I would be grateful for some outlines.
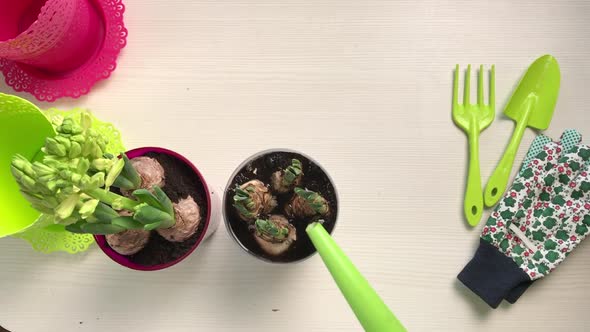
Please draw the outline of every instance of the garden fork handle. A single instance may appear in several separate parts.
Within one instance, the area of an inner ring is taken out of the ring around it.
[[[464,213],[468,223],[472,226],[476,226],[481,219],[483,212],[483,194],[480,170],[479,155],[479,137],[480,131],[474,118],[471,124],[475,130],[470,130],[468,135],[469,141],[469,167],[464,204]]]

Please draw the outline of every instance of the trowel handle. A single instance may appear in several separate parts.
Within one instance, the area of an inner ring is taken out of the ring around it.
[[[509,144],[500,162],[492,175],[488,181],[484,195],[484,201],[487,207],[491,207],[498,203],[498,202],[503,195],[509,181],[515,158],[527,125],[529,110],[523,115],[523,119],[517,122],[517,124]]]
[[[406,330],[370,285],[340,248],[321,224],[317,223],[312,223],[306,227],[306,231],[323,260],[330,273],[355,314],[360,323],[367,332],[406,332]]]

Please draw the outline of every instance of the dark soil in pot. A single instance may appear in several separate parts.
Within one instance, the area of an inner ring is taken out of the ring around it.
[[[320,193],[328,202],[330,209],[330,214],[321,217],[324,221],[324,226],[330,234],[334,228],[338,212],[336,191],[330,179],[323,169],[306,157],[298,153],[281,151],[273,151],[258,156],[251,160],[240,169],[239,169],[226,190],[224,205],[225,214],[230,230],[241,245],[249,252],[266,260],[276,262],[292,262],[304,259],[316,252],[315,248],[305,231],[307,225],[319,217],[317,216],[304,218],[300,217],[289,218],[289,223],[296,227],[297,239],[288,250],[279,256],[273,256],[263,251],[254,238],[251,224],[241,219],[236,209],[233,205],[234,188],[249,181],[257,179],[268,185],[270,190],[277,200],[277,206],[269,213],[259,217],[266,218],[274,214],[284,214],[285,207],[288,205],[294,194],[292,190],[286,193],[279,193],[270,186],[272,174],[291,165],[293,159],[298,159],[302,164],[303,175],[302,181],[296,186]]]
[[[145,247],[135,254],[126,257],[134,263],[149,267],[166,263],[171,262],[181,257],[191,250],[203,232],[207,215],[207,208],[206,193],[203,185],[199,178],[194,172],[191,167],[180,160],[169,155],[160,153],[150,152],[143,156],[153,158],[159,162],[165,171],[165,184],[162,188],[172,202],[176,202],[191,195],[200,208],[201,221],[196,231],[189,239],[182,242],[171,242],[166,240],[155,231],[151,231],[149,241]]]

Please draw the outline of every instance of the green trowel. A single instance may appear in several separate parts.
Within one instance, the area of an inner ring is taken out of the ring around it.
[[[370,285],[340,248],[321,224],[317,222],[307,225],[306,232],[311,239],[314,245],[339,288],[366,332],[405,332],[406,330]]]
[[[528,69],[516,88],[503,113],[516,122],[515,130],[508,146],[501,160],[487,184],[484,195],[485,206],[491,207],[495,205],[503,195],[508,183],[515,158],[526,127],[531,127],[542,131],[549,127],[557,100],[560,83],[560,71],[556,59],[550,55],[544,55],[536,60]]]

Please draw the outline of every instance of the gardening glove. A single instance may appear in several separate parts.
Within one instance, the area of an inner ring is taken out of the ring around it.
[[[544,146],[543,151],[536,156],[516,179],[510,189],[492,214],[483,230],[478,250],[473,258],[458,276],[459,280],[494,308],[516,288],[521,284],[535,280],[545,276],[555,269],[565,258],[589,233],[590,221],[590,203],[587,202],[590,195],[590,148],[580,144],[565,152],[562,143],[551,142]]]
[[[529,149],[520,169],[519,174],[522,174],[530,163],[538,154],[542,152],[544,146],[552,141],[550,138],[544,135],[539,135],[534,140]],[[581,142],[582,138],[581,134],[577,130],[569,129],[562,134],[560,141],[564,150],[568,151]],[[505,299],[510,303],[514,304],[532,284],[534,281],[526,281],[511,290]]]

